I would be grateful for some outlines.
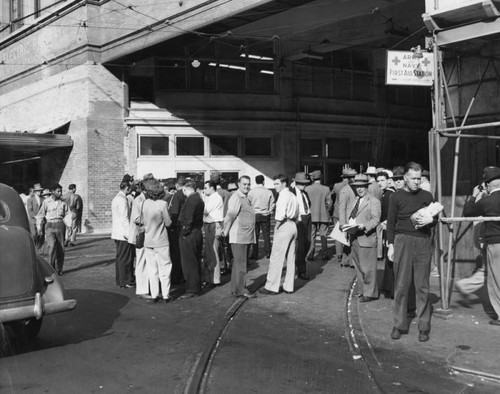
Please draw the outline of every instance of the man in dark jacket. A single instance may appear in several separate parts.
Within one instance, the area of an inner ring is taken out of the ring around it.
[[[500,262],[500,221],[486,221],[483,225],[483,239],[486,246],[487,280],[486,278],[488,293],[491,304],[497,315],[497,319],[489,321],[491,325],[500,326]],[[463,212],[463,216],[473,216],[496,217],[500,216],[500,168],[496,167],[486,167],[483,173],[483,180],[486,186],[488,196],[483,198],[476,202],[476,198],[481,192],[480,187],[476,186],[474,189],[472,199],[465,204]]]
[[[186,293],[180,297],[180,299],[197,297],[201,289],[201,269],[202,247],[203,238],[202,233],[204,207],[204,203],[201,198],[200,194],[196,192],[196,182],[188,178],[182,187],[182,191],[186,197],[179,214],[178,221],[180,228],[180,235],[179,242],[183,275],[186,282]]]

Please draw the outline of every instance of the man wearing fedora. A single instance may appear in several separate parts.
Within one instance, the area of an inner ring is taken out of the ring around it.
[[[33,238],[37,252],[40,254],[43,252],[44,236],[44,232],[42,227],[40,233],[37,229],[36,222],[36,216],[38,213],[43,201],[42,193],[43,189],[39,183],[35,183],[33,188],[34,192],[32,196],[27,199],[26,205],[28,216],[30,226],[31,234]]]
[[[311,203],[305,187],[311,183],[305,172],[298,172],[295,176],[293,185],[290,186],[290,192],[295,195],[299,208],[299,213],[297,223],[297,238],[296,265],[298,278],[304,280],[309,280],[309,276],[307,274],[306,255],[309,250],[311,239],[311,210],[310,212]]]
[[[422,179],[420,187],[422,189],[431,192],[430,178],[430,174],[429,171],[424,169],[422,172]]]
[[[496,326],[500,326],[500,221],[487,221],[483,223],[482,237],[486,246],[486,281],[490,302],[497,316],[496,320],[491,320],[490,324]],[[473,216],[496,217],[500,216],[500,168],[491,166],[484,169],[483,174],[483,181],[486,186],[487,196],[478,200],[481,191],[479,186],[476,186],[473,191],[472,199],[465,204],[463,211],[463,216]]]
[[[319,233],[321,240],[321,250],[319,255],[323,261],[327,261],[329,258],[327,247],[327,232],[330,219],[329,211],[332,205],[331,194],[330,189],[326,186],[321,184],[322,174],[320,170],[317,170],[310,173],[312,184],[306,187],[305,190],[311,202],[311,207],[310,205],[312,226],[311,239],[311,244],[307,254],[307,260],[314,260],[315,246],[316,238]]]
[[[377,175],[377,171],[376,167],[372,166],[369,166],[364,174],[368,176],[369,181],[368,192],[380,200],[382,196],[382,191],[378,185],[376,181]]]
[[[366,302],[372,301],[378,298],[377,271],[377,243],[376,228],[380,221],[381,209],[380,201],[374,196],[368,192],[369,184],[369,180],[367,175],[360,174],[355,176],[353,183],[350,185],[354,188],[356,195],[356,199],[349,204],[347,208],[350,213],[348,220],[355,220],[356,225],[348,230],[352,251],[351,255],[355,266],[357,275],[358,291],[360,295],[359,302]]]
[[[350,170],[348,179],[349,183],[341,189],[338,197],[339,201],[339,225],[342,226],[347,225],[349,217],[351,211],[347,208],[352,205],[356,198],[356,195],[352,186],[352,183],[357,173],[355,170]],[[341,263],[341,267],[348,267],[355,268],[351,260],[351,246],[343,246],[343,253]]]
[[[429,300],[429,277],[431,258],[431,226],[436,223],[437,219],[429,216],[412,216],[420,209],[429,205],[433,202],[432,194],[420,188],[422,168],[420,164],[413,162],[409,162],[404,169],[404,187],[392,195],[389,202],[387,224],[388,258],[394,262],[395,288],[393,313],[394,321],[391,338],[397,340],[404,334],[408,333],[408,303],[411,283],[415,284],[416,302],[416,316],[418,320],[419,341],[424,342],[429,340],[431,314],[431,306]]]

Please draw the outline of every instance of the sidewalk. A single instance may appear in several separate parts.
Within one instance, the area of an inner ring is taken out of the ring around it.
[[[418,342],[418,327],[415,319],[411,322],[409,334],[396,341],[389,338],[392,327],[392,309],[393,301],[382,296],[379,300],[363,304],[353,301],[353,309],[357,316],[364,335],[365,352],[369,352],[377,364],[381,364],[382,355],[379,349],[390,348],[396,349],[404,347],[405,352],[413,353],[416,361],[423,362],[431,357],[441,361],[448,369],[447,373],[456,374],[463,373],[500,382],[500,327],[487,324],[491,319],[487,313],[487,308],[483,304],[483,296],[472,295],[467,303],[458,292],[453,291],[450,306],[453,311],[452,316],[446,319],[433,315],[431,322],[431,330],[430,341],[425,343]],[[440,307],[439,277],[431,276],[430,285],[430,300],[435,310]]]

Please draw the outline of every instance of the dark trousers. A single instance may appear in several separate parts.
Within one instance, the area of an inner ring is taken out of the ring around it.
[[[248,260],[248,251],[251,244],[238,244],[230,243],[233,255],[233,261],[231,277],[231,290],[232,294],[238,296],[246,293],[246,279]]]
[[[168,235],[170,247],[170,254],[172,263],[171,280],[171,284],[177,284],[182,283],[183,279],[183,274],[182,270],[181,257],[179,242],[179,230],[176,225],[172,225],[168,230]]]
[[[133,263],[135,255],[135,245],[130,244],[126,241],[120,240],[115,240],[116,250],[115,271],[116,269],[116,284],[119,286],[129,285],[133,283],[132,275],[133,269]]]
[[[64,250],[65,232],[65,226],[62,220],[54,222],[49,221],[45,226],[45,230],[48,252],[49,260],[51,265],[58,274],[62,274],[63,267],[65,254]]]
[[[320,235],[321,244],[321,248],[320,255],[323,258],[328,257],[327,240],[327,236],[326,238],[328,227],[328,223],[324,222],[313,222],[311,228],[311,242],[309,250],[307,254],[307,258],[314,259],[316,239],[318,234]]]
[[[253,246],[252,251],[252,259],[258,259],[258,251],[259,235],[261,231],[263,236],[264,242],[264,248],[266,255],[270,255],[271,251],[270,229],[271,225],[271,216],[269,215],[256,214],[255,219],[255,234],[256,242]]]
[[[182,269],[184,277],[186,281],[186,293],[199,293],[201,289],[201,263],[203,244],[203,238],[201,229],[194,228],[188,236],[180,236],[179,241]]]
[[[296,264],[297,274],[307,274],[306,255],[309,250],[311,241],[311,215],[301,215],[301,220],[296,222],[297,228],[297,241],[296,260]]]
[[[223,253],[222,246],[220,240],[221,239],[220,235],[216,235],[216,223],[204,223],[203,227],[204,237],[204,250],[202,268],[202,277],[203,281],[213,284],[220,284],[220,269]]]
[[[427,237],[417,237],[404,234],[397,234],[394,243],[394,265],[395,283],[394,306],[393,312],[394,318],[394,327],[404,331],[408,329],[408,303],[411,283],[413,282],[415,286],[416,310],[416,317],[418,320],[419,331],[430,330],[431,306],[429,302],[429,282],[431,255],[431,240]]]

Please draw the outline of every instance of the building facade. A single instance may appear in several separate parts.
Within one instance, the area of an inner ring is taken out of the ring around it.
[[[0,24],[0,131],[35,138],[29,148],[10,145],[0,160],[0,181],[17,186],[36,182],[76,184],[85,204],[84,219],[86,231],[104,231],[110,227],[110,202],[125,172],[139,178],[150,172],[160,179],[185,175],[207,180],[212,171],[222,172],[226,180],[236,180],[239,176],[264,174],[269,187],[273,174],[322,169],[327,184],[338,182],[344,164],[362,170],[371,165],[391,167],[412,160],[428,163],[427,133],[431,126],[430,88],[385,86],[386,48],[405,49],[423,42],[421,14],[425,5],[412,1],[341,1],[267,0],[158,2],[149,4],[131,0],[30,1],[14,0],[2,3]],[[46,138],[57,139],[57,144],[47,145]]]

